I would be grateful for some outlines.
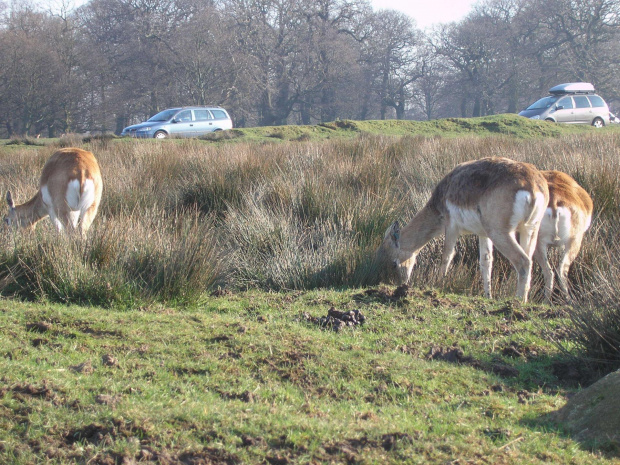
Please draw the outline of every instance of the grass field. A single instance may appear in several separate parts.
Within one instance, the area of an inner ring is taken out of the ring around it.
[[[548,421],[546,415],[562,406],[566,397],[585,377],[579,366],[559,353],[547,334],[562,340],[564,309],[451,295],[431,290],[413,290],[395,296],[395,289],[379,287],[341,291],[325,290],[270,293],[251,291],[209,298],[203,305],[190,309],[156,306],[119,311],[101,308],[3,302],[0,314],[2,333],[0,432],[0,455],[3,463],[431,463],[467,462],[484,463],[614,463],[601,452],[589,452]],[[331,306],[343,311],[357,309],[367,317],[364,325],[335,331],[321,328],[310,318],[325,316]]]
[[[500,464],[565,463],[569,464],[619,463],[617,442],[579,443],[549,416],[563,406],[569,396],[618,363],[618,354],[605,347],[606,365],[592,363],[595,334],[618,338],[618,248],[620,141],[618,129],[565,128],[508,116],[467,120],[445,120],[432,123],[438,132],[410,122],[339,122],[307,130],[330,135],[318,138],[290,127],[247,130],[221,141],[195,140],[146,141],[71,138],[70,143],[92,150],[100,161],[105,185],[101,211],[86,242],[56,236],[44,222],[33,236],[4,231],[0,243],[0,463],[15,464],[290,464],[487,463]],[[497,256],[494,274],[495,301],[482,298],[475,240],[460,241],[454,266],[446,280],[436,278],[441,241],[433,241],[421,255],[410,288],[382,284],[371,256],[392,220],[406,220],[425,203],[435,183],[458,162],[493,155],[506,156],[569,172],[595,197],[595,219],[570,275],[575,299],[572,305],[542,305],[541,278],[536,274],[530,305],[513,301],[515,280],[509,266]],[[44,141],[42,146],[18,144],[0,146],[0,188],[22,202],[33,195],[42,164],[63,141]],[[334,328],[326,316],[335,312],[361,312],[364,324]]]

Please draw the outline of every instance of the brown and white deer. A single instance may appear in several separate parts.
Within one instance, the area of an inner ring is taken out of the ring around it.
[[[568,297],[568,274],[570,266],[580,251],[583,236],[590,226],[592,218],[593,204],[591,197],[573,178],[563,172],[555,171],[541,171],[547,181],[549,189],[549,203],[542,221],[538,236],[534,259],[541,266],[545,282],[545,297],[551,302],[554,284],[554,273],[548,259],[548,247],[554,247],[562,248],[558,271],[559,286],[565,297]]]
[[[77,148],[63,148],[54,153],[46,163],[41,174],[39,189],[35,196],[25,203],[16,206],[14,202],[10,191],[7,192],[7,201],[9,208],[9,214],[4,218],[7,224],[30,229],[34,229],[37,222],[48,216],[59,231],[65,230],[71,234],[78,230],[84,237],[97,213],[102,194],[102,179],[98,163],[93,153]]]
[[[494,245],[511,263],[517,271],[517,296],[527,302],[530,285],[532,258],[535,249],[538,232],[549,198],[547,183],[544,177],[533,165],[504,158],[492,157],[460,164],[441,180],[434,190],[430,199],[408,224],[401,229],[396,221],[386,232],[383,242],[377,251],[377,260],[397,269],[400,283],[407,283],[419,252],[430,240],[444,233],[445,239],[440,274],[445,275],[454,256],[454,250],[458,237],[462,234],[476,234],[479,238],[481,271],[485,294],[491,298],[492,249]],[[516,237],[518,232],[520,238],[518,243]]]

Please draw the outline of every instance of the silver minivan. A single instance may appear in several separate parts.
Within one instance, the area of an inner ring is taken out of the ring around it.
[[[183,107],[166,109],[151,117],[145,122],[129,126],[123,129],[121,136],[128,136],[140,138],[192,137],[200,136],[216,131],[232,129],[233,125],[232,121],[226,110],[220,107],[211,107],[197,106],[195,107]]]
[[[602,127],[610,123],[608,106],[601,96],[596,94],[592,84],[583,82],[560,84],[548,90],[551,95],[539,100],[518,114],[528,118],[554,122],[576,124],[590,124],[596,127]]]

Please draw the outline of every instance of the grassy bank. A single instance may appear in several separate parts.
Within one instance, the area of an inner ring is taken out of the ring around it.
[[[200,138],[207,143],[267,143],[320,141],[340,139],[349,140],[361,135],[380,136],[440,137],[444,138],[467,137],[509,136],[523,139],[553,137],[590,133],[599,133],[620,132],[620,125],[611,125],[601,130],[585,125],[565,125],[527,119],[514,114],[504,114],[475,118],[450,118],[427,121],[397,120],[375,120],[363,121],[341,120],[313,125],[299,125],[241,128],[215,133]],[[103,139],[98,136],[80,136],[70,134],[62,140],[48,139],[16,138],[9,140],[0,141],[0,145],[17,147],[22,146],[73,145],[77,142],[89,142]],[[105,136],[109,139],[115,136]]]

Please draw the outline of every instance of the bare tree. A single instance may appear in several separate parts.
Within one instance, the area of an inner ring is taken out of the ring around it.
[[[412,21],[408,16],[394,10],[383,10],[372,15],[371,24],[371,31],[366,42],[366,60],[373,70],[373,86],[381,101],[380,115],[381,119],[385,119],[387,115],[387,108],[392,107],[395,111],[397,119],[404,119],[406,106],[411,97],[411,85],[420,75],[415,71],[416,55],[416,46],[419,40],[419,31],[416,30]]]
[[[6,21],[6,26],[0,30],[0,118],[8,135],[39,133],[46,129],[51,136],[60,127],[70,125],[70,119],[67,119],[67,110],[71,108],[66,91],[69,86],[68,66],[76,64],[64,62],[65,54],[56,47],[62,42],[63,25],[55,18],[26,6],[20,9],[12,9]],[[79,89],[76,88],[74,102],[80,98]]]

